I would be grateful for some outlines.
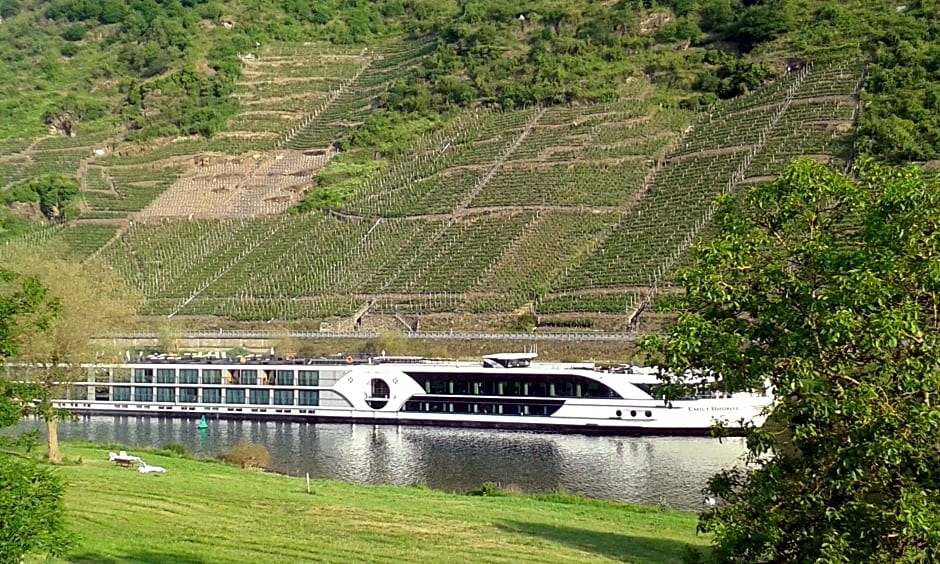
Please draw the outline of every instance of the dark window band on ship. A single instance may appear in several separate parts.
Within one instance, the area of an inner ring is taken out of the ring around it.
[[[425,394],[411,398],[400,411],[409,412],[476,414],[485,415],[518,415],[551,416],[565,403],[565,398],[587,398],[622,399],[620,395],[604,384],[585,377],[575,375],[537,374],[522,374],[518,375],[483,373],[443,374],[430,372],[405,372],[425,389]]]

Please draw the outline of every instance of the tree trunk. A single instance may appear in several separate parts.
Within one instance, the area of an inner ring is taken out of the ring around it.
[[[57,429],[57,421],[53,418],[51,418],[46,421],[47,431],[47,443],[48,451],[47,458],[48,462],[55,464],[61,463],[61,457],[58,440]]]

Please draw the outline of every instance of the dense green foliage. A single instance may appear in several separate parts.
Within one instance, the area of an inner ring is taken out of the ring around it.
[[[889,29],[879,37],[880,44],[877,50],[866,87],[866,106],[860,120],[861,150],[895,162],[931,160],[940,158],[940,15],[935,2],[926,1],[909,4],[904,15],[904,25]]]
[[[53,469],[30,460],[21,459],[15,456],[0,454],[0,562],[18,562],[26,553],[64,554],[70,547],[70,539],[65,527],[65,510],[63,502],[64,483]]]
[[[180,135],[210,135],[224,130],[238,103],[230,94],[242,68],[238,57],[271,43],[323,40],[341,44],[371,44],[405,36],[437,38],[437,47],[412,77],[404,76],[387,92],[381,105],[397,114],[376,117],[371,132],[359,136],[359,145],[401,127],[401,116],[434,115],[452,107],[483,105],[514,107],[536,104],[611,100],[632,93],[637,78],[649,78],[659,86],[666,102],[696,106],[751,90],[781,72],[787,60],[875,56],[871,118],[865,118],[870,150],[912,159],[935,154],[929,126],[920,125],[935,97],[922,87],[931,80],[936,11],[931,3],[911,2],[899,13],[891,2],[693,0],[590,2],[463,0],[428,2],[423,0],[339,1],[320,2],[236,0],[192,0],[171,2],[60,0],[46,4],[25,0],[4,0],[0,9],[6,19],[0,30],[0,55],[6,79],[0,87],[0,137],[37,133],[55,117],[66,113],[76,120],[76,132],[123,127],[131,140]],[[916,65],[923,71],[904,75],[900,68]],[[912,101],[906,93],[919,92]]]
[[[5,269],[0,269],[0,362],[17,354],[20,335],[25,331],[41,331],[48,327],[51,320],[58,312],[60,305],[54,301],[50,302],[47,289],[37,277],[25,277]]]
[[[732,390],[762,388],[768,379],[780,400],[771,413],[772,426],[747,429],[751,468],[726,471],[711,479],[709,490],[723,501],[701,516],[701,529],[714,533],[715,556],[722,562],[933,562],[940,558],[940,472],[935,441],[940,430],[940,411],[935,396],[940,384],[940,292],[940,243],[940,189],[924,181],[916,169],[892,170],[862,158],[851,178],[809,161],[796,162],[779,181],[753,189],[743,201],[728,199],[723,204],[719,235],[698,250],[696,263],[680,278],[686,290],[680,321],[667,339],[655,338],[647,343],[673,375],[692,368],[715,371]]]
[[[191,0],[169,2],[61,0],[45,4],[29,0],[4,0],[0,7],[5,22],[0,28],[0,61],[4,66],[4,80],[0,85],[0,137],[40,134],[51,116],[64,106],[76,116],[78,134],[117,126],[127,129],[130,140],[145,140],[160,136],[197,134],[207,136],[222,130],[237,104],[229,95],[240,72],[239,53],[246,54],[271,41],[303,41],[318,39],[341,43],[363,43],[402,32],[405,24],[428,22],[440,18],[431,2],[426,7],[408,2],[319,2],[315,5],[288,0],[282,2]],[[91,107],[94,111],[73,111]]]
[[[746,78],[756,64],[761,79],[766,78],[770,71],[759,63],[704,56],[712,49],[688,49],[689,45],[706,47],[718,38],[741,38],[740,26],[757,29],[737,47],[745,51],[780,34],[763,30],[764,22],[751,22],[751,13],[772,8],[758,6],[745,9],[739,2],[705,1],[699,2],[667,1],[655,7],[641,2],[590,3],[524,2],[460,2],[452,21],[441,22],[441,43],[436,53],[427,59],[417,81],[401,83],[387,95],[390,107],[411,111],[470,105],[480,103],[510,108],[533,104],[612,100],[630,92],[630,82],[643,73],[666,87],[685,93],[695,88],[727,96],[757,85]],[[717,69],[727,77],[736,77],[735,86],[727,89],[703,79]],[[786,32],[786,22],[777,27]]]
[[[123,96],[120,114],[132,133],[131,137],[139,139],[180,133],[209,135],[224,128],[226,119],[231,115],[232,105],[227,98],[238,71],[235,49],[239,44],[239,37],[231,38],[228,47],[208,45],[201,42],[205,30],[200,23],[221,17],[222,7],[217,3],[193,1],[159,4],[151,2],[88,2],[84,0],[62,0],[50,4],[45,14],[57,22],[66,22],[63,34],[66,41],[70,41],[68,34],[79,35],[87,26],[118,24],[101,44],[124,66],[114,74],[126,77],[119,88]]]
[[[418,112],[407,114],[394,111],[377,111],[360,127],[353,130],[348,137],[340,146],[345,149],[366,149],[362,152],[381,155],[387,157],[399,155],[405,152],[416,139],[440,126],[443,117],[433,112]]]
[[[47,175],[23,184],[17,185],[4,194],[4,203],[8,205],[15,203],[22,203],[35,204],[44,217],[50,220],[62,220],[77,217],[77,209],[73,202],[80,189],[78,181],[73,178],[56,175]]]
[[[355,193],[358,188],[381,170],[384,162],[370,159],[358,162],[356,160],[337,157],[325,170],[318,175],[314,186],[306,195],[304,199],[294,210],[301,213],[316,209],[331,209],[340,208],[346,199]]]

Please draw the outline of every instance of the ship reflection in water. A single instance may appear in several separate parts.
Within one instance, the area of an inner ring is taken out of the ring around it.
[[[591,497],[645,504],[665,503],[675,509],[700,510],[703,497],[701,491],[711,474],[740,462],[745,449],[742,439],[719,440],[708,438],[593,436],[510,431],[420,427],[211,420],[207,432],[198,431],[195,420],[136,417],[83,417],[73,422],[60,424],[60,440],[88,440],[137,447],[158,447],[170,443],[180,443],[196,454],[214,456],[223,453],[242,438],[265,445],[270,451],[273,471],[367,484],[424,485],[436,489],[462,493],[479,488],[483,482],[491,481],[526,492],[539,493],[561,491]],[[23,423],[23,428],[39,427],[33,421]]]

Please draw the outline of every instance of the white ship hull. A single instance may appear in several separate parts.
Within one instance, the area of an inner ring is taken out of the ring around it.
[[[722,415],[682,413],[681,408],[674,408],[667,413],[662,412],[662,404],[657,408],[650,408],[654,415],[649,418],[617,418],[544,416],[529,416],[525,417],[492,415],[480,416],[465,414],[413,414],[321,408],[311,409],[259,407],[230,408],[216,405],[169,405],[122,403],[95,401],[78,402],[63,400],[55,402],[56,407],[75,414],[174,417],[198,418],[204,415],[209,419],[239,419],[284,420],[313,423],[320,422],[444,426],[479,428],[572,431],[590,433],[625,434],[706,435],[717,421],[724,422],[733,435],[739,421],[744,420],[759,426],[763,424],[762,407],[756,406],[751,409],[737,408],[721,408]]]
[[[733,430],[743,422],[763,425],[765,408],[773,401],[769,395],[741,394],[726,397],[676,400],[667,404],[640,389],[650,378],[650,373],[606,373],[591,369],[533,365],[522,368],[481,368],[477,365],[428,363],[336,365],[310,365],[286,363],[242,364],[200,364],[174,363],[144,363],[96,367],[97,378],[70,387],[78,392],[56,402],[56,406],[76,414],[100,414],[171,417],[252,419],[519,429],[597,433],[688,435],[705,434],[719,421]],[[129,370],[132,378],[117,378],[121,370]]]

